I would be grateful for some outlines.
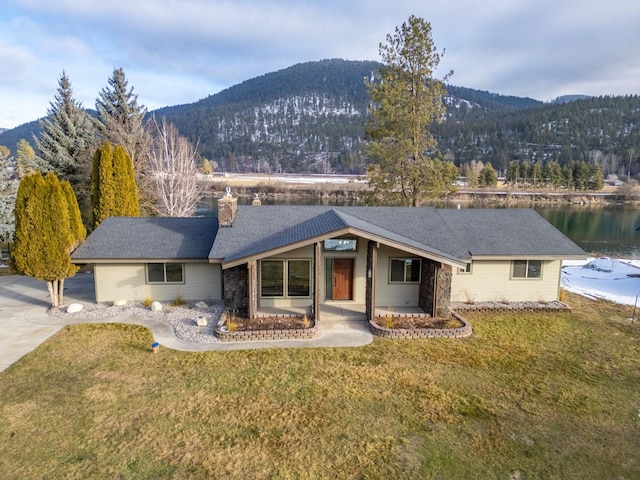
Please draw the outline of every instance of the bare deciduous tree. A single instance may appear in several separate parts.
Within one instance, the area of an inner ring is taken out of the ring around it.
[[[192,216],[203,195],[202,190],[198,184],[197,151],[186,137],[181,136],[175,125],[168,123],[164,117],[159,124],[154,118],[151,122],[154,133],[153,144],[149,155],[151,175],[157,191],[157,196],[161,212],[166,216],[179,217]]]

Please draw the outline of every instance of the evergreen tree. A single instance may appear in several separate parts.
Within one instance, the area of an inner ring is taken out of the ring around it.
[[[0,241],[4,242],[8,242],[14,231],[14,211],[17,187],[18,183],[15,177],[12,158],[9,149],[4,146],[0,146]]]
[[[545,176],[554,188],[559,188],[563,183],[563,177],[562,170],[559,164],[554,161],[550,161],[545,166]]]
[[[36,156],[34,151],[30,144],[24,139],[20,139],[16,146],[16,167],[19,178],[21,178],[37,171],[48,172],[50,169],[48,165]]]
[[[44,179],[39,171],[23,178],[18,189],[15,210],[15,226],[14,243],[11,254],[11,268],[16,273],[47,281],[52,306],[57,307],[63,304],[64,279],[74,275],[79,268],[71,262],[70,253],[83,239],[82,232],[73,225],[70,216],[70,211],[75,219],[80,218],[77,204],[71,192],[65,193],[65,189],[70,187],[63,187],[54,172],[49,172]]]
[[[48,112],[48,116],[39,121],[42,133],[34,137],[40,158],[49,166],[48,170],[54,171],[60,179],[69,180],[77,196],[82,200],[87,198],[90,188],[89,179],[90,175],[91,151],[95,144],[95,129],[90,117],[80,103],[74,99],[70,80],[64,70],[58,82],[59,87]]]
[[[72,244],[71,249],[72,251],[83,242],[86,237],[86,229],[83,223],[79,207],[76,196],[69,181],[61,181],[61,186],[67,202],[68,211],[70,223],[69,228],[71,234]]]
[[[489,161],[484,166],[480,172],[479,177],[479,185],[485,187],[492,186],[496,186],[498,178],[497,173]]]
[[[514,161],[509,162],[507,169],[506,177],[506,181],[511,184],[515,186],[518,182],[520,177],[520,165],[518,161],[514,160]]]
[[[592,190],[601,190],[604,186],[604,180],[602,172],[600,165],[593,164],[590,169],[590,178],[588,184],[588,188]]]
[[[118,145],[112,148],[109,142],[105,142],[94,154],[92,183],[92,196],[93,228],[97,227],[104,219],[110,216],[139,216],[138,196],[133,170],[131,164],[131,160],[122,146]]]
[[[140,216],[138,192],[131,160],[123,146],[119,145],[115,145],[113,149],[113,162],[115,201],[115,209],[111,216]]]
[[[427,155],[436,149],[436,140],[428,128],[435,123],[440,122],[444,114],[443,96],[445,92],[443,82],[433,78],[433,74],[440,62],[441,54],[437,52],[431,34],[431,25],[419,17],[411,16],[407,23],[396,29],[394,35],[387,35],[387,45],[380,44],[379,49],[383,65],[366,84],[371,99],[370,118],[366,129],[370,142],[367,147],[367,152],[372,162],[368,172],[374,202],[399,203],[409,206],[417,206],[424,200],[452,190],[452,186],[439,183],[448,176],[446,172],[437,171],[440,167],[448,169],[447,162],[436,162]]]
[[[101,139],[115,145],[120,145],[124,147],[132,162],[136,180],[139,190],[141,209],[146,215],[157,214],[156,200],[149,170],[148,154],[151,143],[151,136],[144,123],[144,119],[147,112],[145,107],[137,103],[137,95],[133,93],[133,87],[129,89],[126,77],[122,68],[116,68],[108,81],[108,87],[102,89],[96,101],[96,107],[98,115],[95,123]]]

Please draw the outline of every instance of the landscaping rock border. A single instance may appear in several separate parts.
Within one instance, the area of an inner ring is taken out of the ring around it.
[[[442,328],[444,329],[430,328],[402,329],[386,328],[379,325],[373,320],[369,321],[370,330],[373,334],[384,338],[397,339],[416,339],[439,338],[464,338],[472,335],[472,327],[464,318],[455,312],[451,312],[454,317],[463,323],[463,326],[458,328]]]

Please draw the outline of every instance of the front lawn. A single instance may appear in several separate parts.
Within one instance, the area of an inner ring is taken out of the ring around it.
[[[519,314],[467,314],[475,335],[466,339],[396,340],[376,339],[371,346],[345,349],[300,349],[189,353],[161,348],[159,353],[150,353],[152,336],[142,327],[123,325],[83,325],[68,327],[0,374],[0,470],[4,479],[63,478],[396,479],[531,479],[640,478],[640,326],[629,324],[632,308],[566,295],[573,313]]]

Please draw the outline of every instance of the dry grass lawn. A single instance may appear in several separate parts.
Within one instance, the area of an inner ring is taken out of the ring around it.
[[[531,479],[640,478],[640,327],[630,325],[631,308],[567,295],[575,310],[569,314],[468,314],[476,335],[468,339],[394,341],[377,339],[371,346],[349,349],[299,349],[194,353],[165,350],[150,354],[151,334],[141,327],[122,325],[83,325],[68,327],[0,375],[0,472],[4,479],[55,478],[403,479]]]

